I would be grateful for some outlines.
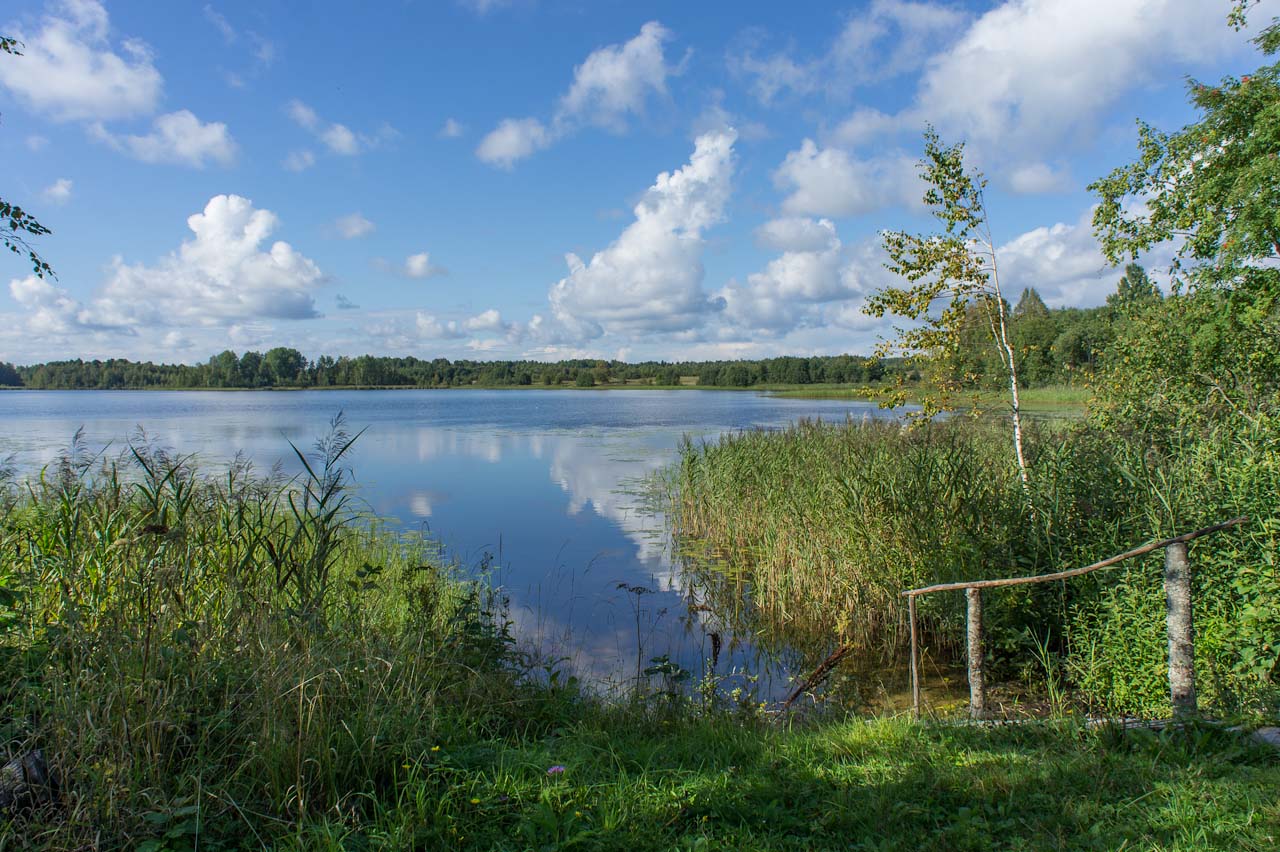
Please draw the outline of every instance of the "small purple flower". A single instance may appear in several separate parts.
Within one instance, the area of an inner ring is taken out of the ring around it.
[[[547,773],[548,776],[554,776],[563,774],[565,771],[565,766],[561,765],[554,765],[548,768]]]

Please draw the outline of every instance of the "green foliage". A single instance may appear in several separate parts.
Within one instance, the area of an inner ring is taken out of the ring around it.
[[[39,277],[53,276],[53,269],[29,244],[28,239],[45,235],[52,232],[28,212],[16,205],[0,197],[0,244],[15,254],[24,255],[31,266],[34,274]],[[11,37],[0,36],[0,52],[15,56],[22,56],[18,42]]]
[[[1130,263],[1126,266],[1124,275],[1120,279],[1116,292],[1107,297],[1106,304],[1112,311],[1122,316],[1127,316],[1149,306],[1162,298],[1158,289],[1148,276],[1144,267],[1136,263]]]
[[[888,367],[877,359],[849,355],[775,358],[749,361],[683,362],[678,363],[571,360],[550,363],[523,361],[424,360],[412,357],[321,356],[310,362],[294,348],[275,348],[266,353],[223,351],[200,365],[177,365],[134,362],[126,359],[58,361],[19,367],[20,384],[41,389],[337,387],[455,387],[560,386],[573,383],[584,371],[599,385],[679,385],[682,376],[697,376],[700,385],[746,387],[768,384],[859,383],[881,381]]]
[[[1135,496],[1126,500],[1122,510],[1156,537],[1210,525],[1232,516],[1247,515],[1251,521],[1237,532],[1204,538],[1192,546],[1198,690],[1203,704],[1233,713],[1273,713],[1280,708],[1280,611],[1274,604],[1280,597],[1280,420],[1264,418],[1246,426],[1225,422],[1204,435],[1187,433],[1180,442],[1160,451],[1131,440],[1113,450],[1114,468]],[[1164,613],[1159,554],[1128,568],[1111,582],[1098,587],[1098,596],[1080,598],[1069,623],[1077,681],[1093,702],[1106,709],[1152,714],[1167,708],[1168,682],[1164,664]]]
[[[75,848],[95,837],[109,848],[192,848],[224,848],[332,813],[359,813],[397,778],[395,767],[428,754],[444,740],[473,733],[525,731],[540,725],[540,702],[553,693],[520,683],[529,664],[514,650],[500,602],[490,590],[454,578],[422,538],[396,535],[374,522],[356,522],[341,497],[344,482],[335,467],[351,440],[337,432],[324,441],[301,481],[255,477],[245,464],[235,462],[222,477],[205,478],[186,460],[137,441],[125,457],[101,462],[76,447],[22,490],[3,482],[7,506],[0,537],[0,692],[4,697],[0,731],[11,749],[42,747],[72,797],[47,822],[48,848]]]
[[[1001,345],[1007,309],[994,274],[996,261],[983,194],[986,182],[980,174],[967,172],[963,160],[963,145],[945,146],[931,126],[925,133],[925,154],[920,164],[921,175],[928,187],[923,200],[943,229],[940,233],[918,235],[889,230],[882,234],[883,245],[890,258],[886,268],[910,282],[908,287],[886,287],[868,298],[864,311],[873,317],[898,316],[913,322],[908,327],[896,329],[897,337],[880,345],[880,355],[898,353],[942,368],[941,381],[935,379],[936,393],[927,394],[922,402],[924,416],[952,408],[950,393],[964,382],[946,374],[959,352],[965,332],[983,325],[996,345]],[[1002,348],[997,355],[1004,364],[1009,354]],[[901,394],[889,400],[900,405]]]
[[[128,456],[106,461],[86,455],[77,444],[25,489],[0,476],[7,511],[0,537],[0,726],[13,749],[41,746],[62,779],[62,795],[49,807],[0,817],[0,844],[6,848],[195,850],[512,848],[727,849],[1014,849],[1087,837],[1084,848],[1110,848],[1120,838],[1143,836],[1151,848],[1261,849],[1276,817],[1277,761],[1234,735],[1199,730],[1176,736],[1088,730],[1062,724],[993,730],[915,725],[903,719],[828,723],[790,729],[679,696],[685,671],[658,657],[648,671],[668,687],[660,704],[600,704],[555,670],[534,679],[532,661],[515,649],[495,591],[453,578],[421,539],[348,519],[332,530],[346,542],[332,566],[322,619],[297,619],[294,595],[274,582],[270,550],[288,548],[293,525],[318,523],[287,508],[307,483],[257,477],[242,463],[207,479],[187,460],[137,440]],[[1160,789],[1160,795],[1134,798],[1135,789]]]
[[[1243,267],[1280,254],[1280,65],[1270,63],[1239,79],[1227,78],[1215,87],[1192,81],[1191,100],[1204,117],[1172,135],[1139,121],[1139,158],[1135,163],[1119,168],[1089,187],[1101,198],[1093,220],[1105,255],[1114,262],[1176,237],[1183,238],[1173,270],[1187,272],[1194,286],[1231,286]],[[1273,24],[1255,41],[1268,55],[1276,53],[1280,24]],[[1136,197],[1146,200],[1145,209],[1133,214],[1125,204]]]
[[[668,515],[689,568],[698,575],[720,612],[734,612],[744,582],[752,589],[745,631],[763,637],[771,647],[798,647],[809,653],[815,666],[834,644],[854,643],[867,658],[900,648],[905,605],[898,592],[916,585],[989,576],[994,566],[1019,566],[1028,570],[1046,570],[1041,554],[1025,552],[1026,505],[995,423],[955,419],[905,431],[893,423],[848,424],[803,423],[783,431],[756,431],[726,436],[715,444],[685,445],[673,485],[674,506]],[[962,606],[958,601],[930,600],[924,616],[940,647],[955,651]]]
[[[1280,288],[1270,270],[1242,270],[1240,285],[1227,289],[1206,289],[1173,296],[1130,317],[1108,350],[1105,367],[1097,382],[1102,404],[1097,407],[1099,419],[1117,428],[1144,435],[1159,443],[1175,440],[1178,432],[1186,428],[1208,429],[1225,419],[1247,420],[1262,412],[1274,411],[1280,386]]]
[[[799,648],[813,666],[836,644],[853,643],[865,659],[901,659],[904,624],[900,590],[937,583],[1044,573],[1085,565],[1144,543],[1248,514],[1248,528],[1201,540],[1192,548],[1202,705],[1223,712],[1268,715],[1280,712],[1276,662],[1280,654],[1280,580],[1276,534],[1280,521],[1280,426],[1273,417],[1244,428],[1229,422],[1206,436],[1188,432],[1181,443],[1156,450],[1140,435],[1127,435],[1090,422],[1031,432],[1027,448],[1036,468],[1031,517],[1002,456],[994,424],[954,420],[907,432],[887,424],[804,425],[785,431],[744,433],[710,445],[686,447],[676,476],[672,511],[682,550],[717,612],[735,613],[737,631],[754,633],[767,648]],[[1107,710],[1161,715],[1168,703],[1163,594],[1158,556],[1117,571],[1065,582],[987,592],[988,637],[995,670],[1006,677],[1026,666],[1041,643],[1067,661],[1076,697]],[[920,599],[927,653],[942,664],[963,659],[964,597],[942,594]]]
[[[1105,404],[1100,410],[1117,427],[1145,433],[1158,443],[1177,440],[1178,430],[1188,427],[1206,430],[1228,418],[1247,420],[1276,409],[1280,391],[1280,274],[1274,263],[1280,253],[1280,63],[1261,65],[1252,75],[1224,79],[1217,87],[1191,82],[1191,100],[1201,113],[1200,120],[1170,135],[1139,123],[1139,159],[1091,185],[1101,200],[1093,220],[1105,254],[1114,261],[1133,256],[1163,242],[1180,238],[1174,268],[1175,292],[1162,306],[1130,304],[1130,320],[1111,353],[1101,387]],[[1254,42],[1270,57],[1280,51],[1280,23],[1273,23]],[[1131,213],[1130,201],[1142,197],[1145,206]],[[1247,6],[1243,3],[1235,11],[1239,24]]]
[[[954,375],[966,331],[971,338],[978,317],[990,332],[990,340],[1010,391],[1009,404],[1015,460],[1024,489],[1029,497],[1029,476],[1021,422],[1017,354],[1011,336],[1009,310],[1000,286],[997,253],[984,197],[985,177],[965,169],[962,144],[946,147],[931,125],[925,132],[925,154],[920,164],[921,175],[927,186],[923,201],[943,230],[939,233],[915,235],[899,231],[882,232],[883,245],[890,259],[886,267],[909,282],[909,287],[886,287],[868,297],[863,311],[871,316],[900,315],[913,323],[896,331],[897,339],[883,343],[879,353],[899,352],[935,369],[927,391],[920,395],[921,411],[913,417],[926,418],[954,409],[951,393],[976,381],[974,375]],[[884,404],[901,405],[906,395],[900,390],[886,395]]]

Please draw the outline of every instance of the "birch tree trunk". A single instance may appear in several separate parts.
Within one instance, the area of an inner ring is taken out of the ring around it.
[[[1030,500],[1030,489],[1029,476],[1023,448],[1023,433],[1020,408],[1020,393],[1015,352],[1010,340],[1006,309],[999,278],[996,250],[990,230],[989,220],[985,219],[985,204],[984,206],[984,222],[987,232],[987,247],[991,261],[990,273],[995,296],[996,337],[1002,360],[1008,376],[1011,398],[1011,418],[1013,430],[1015,454],[1021,480],[1025,495]]]

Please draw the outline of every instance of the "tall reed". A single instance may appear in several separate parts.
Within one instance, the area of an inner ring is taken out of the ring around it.
[[[542,694],[522,681],[525,665],[515,649],[501,608],[492,591],[454,576],[429,542],[356,515],[341,466],[351,440],[337,424],[305,462],[302,477],[260,476],[240,460],[217,476],[202,476],[195,462],[137,441],[124,456],[104,460],[87,455],[78,441],[58,462],[24,485],[0,483],[7,509],[0,538],[0,738],[10,753],[42,748],[65,789],[57,814],[44,823],[60,848],[133,845],[156,832],[155,815],[180,815],[212,843],[217,832],[275,832],[317,817],[359,813],[391,786],[399,767],[461,732],[512,732],[540,724]]]
[[[1153,539],[1175,535],[1246,513],[1252,520],[1245,529],[1199,541],[1192,552],[1196,581],[1197,662],[1205,704],[1225,710],[1263,711],[1275,701],[1280,651],[1280,549],[1280,419],[1260,417],[1192,434],[1161,448],[1089,423],[1031,430],[1027,440],[1033,475],[1030,508],[1022,494],[1005,444],[993,423],[958,418],[910,430],[887,422],[802,423],[778,432],[751,431],[684,448],[668,487],[676,541],[693,578],[720,611],[734,611],[763,644],[797,648],[818,659],[838,644],[854,644],[866,660],[901,659],[904,618],[901,590],[933,583],[1036,574],[1083,565]],[[987,591],[988,649],[998,672],[1011,676],[1051,651],[1067,660],[1073,684],[1088,703],[1126,712],[1156,713],[1166,705],[1163,597],[1159,556],[1068,582]],[[947,593],[919,599],[926,643],[934,659],[960,658],[964,627],[963,596]]]
[[[1004,569],[1021,555],[1013,543],[1024,537],[1029,520],[1003,444],[989,423],[955,420],[912,429],[880,421],[842,425],[807,421],[778,432],[752,431],[727,436],[718,442],[683,446],[671,515],[687,561],[696,569],[704,555],[723,556],[719,576],[746,595],[761,619],[816,642],[853,642],[866,651],[891,652],[901,638],[901,589],[934,581],[979,578]],[[950,609],[929,609],[931,622],[952,617]]]

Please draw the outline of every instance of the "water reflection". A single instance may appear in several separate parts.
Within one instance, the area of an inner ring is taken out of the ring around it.
[[[634,391],[608,392],[532,391],[215,393],[103,392],[7,392],[0,395],[0,457],[13,453],[20,467],[30,472],[54,460],[80,426],[92,450],[111,444],[121,450],[139,425],[152,440],[211,463],[225,461],[241,450],[263,470],[280,461],[291,471],[298,469],[288,441],[307,448],[340,409],[353,429],[366,429],[351,455],[361,498],[371,511],[438,538],[449,558],[503,586],[520,639],[543,653],[568,659],[577,672],[603,684],[627,682],[654,657],[664,656],[701,677],[719,641],[718,674],[741,668],[760,672],[751,643],[733,634],[735,621],[698,606],[670,552],[662,516],[649,508],[640,485],[674,459],[681,437],[713,437],[728,430],[780,426],[800,418],[840,419],[879,414],[869,403],[847,401],[778,399],[750,393]],[[771,697],[786,689],[784,677],[761,691]]]

